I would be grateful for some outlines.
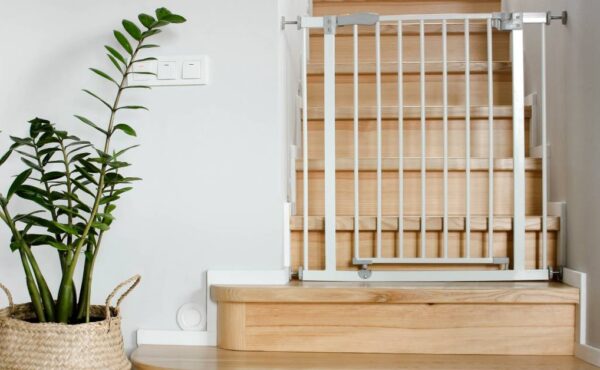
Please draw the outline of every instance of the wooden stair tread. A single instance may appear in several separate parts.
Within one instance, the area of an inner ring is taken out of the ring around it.
[[[416,120],[421,118],[421,108],[418,106],[404,106],[404,120]],[[350,106],[338,106],[336,109],[336,119],[354,119],[354,108]],[[513,113],[512,106],[500,106],[496,105],[493,109],[493,114],[495,118],[511,118]],[[359,119],[376,119],[377,115],[377,109],[373,106],[359,106]],[[439,106],[427,106],[425,110],[427,119],[443,119],[443,107]],[[398,106],[382,106],[381,111],[382,119],[398,119]],[[465,118],[466,107],[455,106],[448,106],[448,118],[452,119]],[[471,119],[475,119],[488,118],[488,108],[481,106],[472,106],[470,110]],[[324,120],[324,108],[319,106],[307,108],[308,118],[311,120]],[[530,118],[532,110],[530,106],[525,106],[525,119]]]
[[[512,171],[514,160],[511,158],[498,158],[494,160],[494,171]],[[466,160],[463,158],[448,158],[448,171],[466,171]],[[421,159],[413,157],[404,157],[404,171],[421,171]],[[350,158],[336,158],[336,171],[354,171],[354,160]],[[470,161],[471,167],[471,171],[487,171],[489,168],[489,162],[487,158],[472,158]],[[373,158],[361,158],[359,161],[359,171],[376,171],[377,167],[377,160]],[[426,167],[427,171],[443,171],[443,158],[426,158]],[[398,158],[390,158],[382,158],[382,171],[398,171],[399,167]],[[532,158],[530,157],[525,159],[525,170],[530,171],[540,171],[542,168],[542,162],[540,158]],[[324,171],[324,159],[308,159],[308,171]],[[302,159],[296,159],[296,171],[302,171],[304,167]]]
[[[217,302],[264,302],[347,303],[383,303],[387,304],[400,303],[425,303],[429,304],[442,303],[488,303],[492,304],[507,303],[544,303],[577,304],[579,300],[579,289],[558,282],[454,282],[392,283],[362,282],[358,283],[312,282],[293,281],[285,285],[212,285],[211,290],[211,298]]]
[[[512,230],[512,217],[506,216],[494,216],[494,231],[499,232]],[[336,216],[336,230],[341,231],[354,231],[354,216]],[[449,231],[465,231],[466,227],[465,216],[448,216],[448,227]],[[369,215],[359,216],[359,227],[361,231],[376,231],[376,216]],[[488,231],[488,218],[485,216],[471,216],[471,231]],[[404,231],[420,231],[421,216],[404,216]],[[541,231],[542,227],[542,221],[540,216],[527,216],[525,220],[525,227],[526,231]],[[383,231],[398,231],[398,216],[383,216],[381,222]],[[443,221],[443,216],[428,216],[426,227],[428,231],[442,231]],[[324,216],[308,216],[309,231],[324,231]],[[548,231],[558,231],[560,228],[560,217],[548,216],[547,223]],[[303,230],[303,216],[292,216],[290,226],[292,231],[299,231]]]
[[[469,69],[471,73],[488,73],[488,65],[486,61],[471,61]],[[431,62],[429,61],[425,63],[425,72],[428,74],[441,74],[443,70],[442,62]],[[360,62],[358,66],[359,74],[376,74],[376,63],[372,62]],[[449,61],[447,65],[448,73],[465,73],[465,63],[461,61]],[[398,62],[381,62],[381,74],[396,74],[398,71]],[[403,62],[403,74],[415,74],[420,73],[420,64],[417,62]],[[354,70],[354,63],[336,63],[335,68],[337,74],[353,74]],[[511,63],[504,61],[496,61],[492,63],[493,72],[511,72]],[[325,72],[323,63],[308,63],[308,75],[321,75]]]
[[[550,356],[450,355],[373,354],[331,353],[254,352],[232,351],[209,346],[187,346],[141,345],[130,355],[135,369],[140,370],[242,370],[259,369],[302,370],[324,369],[337,370],[362,370],[367,369],[390,370],[441,370],[452,369],[475,370],[546,370],[552,368],[559,368],[565,370],[591,370],[597,368],[571,356]]]

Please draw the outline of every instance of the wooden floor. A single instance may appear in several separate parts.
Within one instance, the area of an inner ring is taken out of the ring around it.
[[[181,370],[255,370],[278,369],[282,370],[319,369],[333,369],[356,370],[361,369],[383,370],[400,369],[423,370],[558,370],[576,370],[599,369],[571,356],[492,356],[446,355],[406,355],[384,354],[355,354],[260,352],[242,352],[223,350],[212,347],[146,346],[139,347],[132,355],[133,369],[142,370],[176,369]]]

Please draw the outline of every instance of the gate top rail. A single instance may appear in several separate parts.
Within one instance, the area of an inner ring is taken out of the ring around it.
[[[380,15],[373,13],[359,13],[350,15],[338,16],[301,16],[295,21],[289,21],[282,17],[282,29],[286,25],[297,25],[299,29],[306,28],[323,28],[327,19],[336,18],[336,26],[340,27],[350,25],[372,25],[377,22],[391,22],[404,21],[408,22],[427,21],[444,21],[463,20],[467,19],[472,20],[490,20],[494,21],[497,28],[504,29],[515,29],[502,26],[507,22],[512,24],[516,21],[520,28],[523,24],[535,24],[544,23],[549,24],[553,20],[561,20],[562,24],[566,24],[567,16],[566,10],[559,15],[552,15],[551,12],[540,12],[504,13],[500,12],[490,13],[459,13],[437,14],[415,14],[393,15]]]

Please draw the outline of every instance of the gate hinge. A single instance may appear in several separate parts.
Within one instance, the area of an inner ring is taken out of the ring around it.
[[[550,281],[562,281],[563,277],[563,266],[559,266],[555,268],[554,268],[550,266],[548,268],[548,276]]]
[[[499,30],[506,31],[519,30],[523,29],[523,13],[517,12],[512,13],[504,12],[499,13],[493,13],[492,18],[492,26]]]

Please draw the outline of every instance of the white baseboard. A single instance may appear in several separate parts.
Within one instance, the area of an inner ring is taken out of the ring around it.
[[[584,361],[596,366],[600,366],[600,349],[586,344],[577,344],[575,348],[575,356],[579,358]]]
[[[207,331],[188,331],[166,330],[151,330],[141,329],[137,331],[137,345],[170,345],[193,346],[207,346],[214,342]]]
[[[563,268],[563,283],[578,288],[580,292],[580,296],[577,314],[576,333],[576,344],[585,345],[587,340],[587,278],[586,273],[579,272],[568,268]]]
[[[210,289],[212,285],[220,284],[243,285],[283,285],[289,283],[289,268],[278,270],[254,271],[208,271],[206,282],[206,307],[207,327],[206,331],[155,330],[141,329],[137,330],[137,344],[168,345],[213,346],[217,345],[217,304],[213,302],[210,296]]]

